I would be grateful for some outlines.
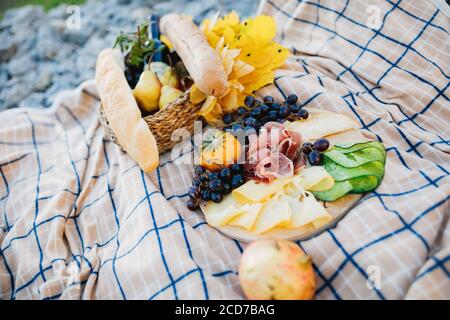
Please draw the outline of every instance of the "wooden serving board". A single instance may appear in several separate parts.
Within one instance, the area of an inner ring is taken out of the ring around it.
[[[259,234],[253,233],[240,227],[232,226],[225,226],[217,228],[220,232],[233,239],[247,243],[253,241],[266,238],[271,238],[289,240],[305,240],[311,238],[336,225],[352,208],[356,206],[358,202],[361,198],[363,194],[349,194],[336,201],[330,202],[322,202],[332,218],[330,222],[318,228],[310,227],[306,226],[294,229],[280,228],[275,228],[263,234]],[[332,135],[326,137],[332,146],[334,142],[349,142],[365,140],[374,140],[367,137],[359,130],[351,130],[345,132]]]

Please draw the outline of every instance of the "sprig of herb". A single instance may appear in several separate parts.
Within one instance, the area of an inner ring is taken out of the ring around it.
[[[149,38],[149,24],[147,23],[139,25],[136,32],[128,33],[121,33],[116,39],[114,46],[114,48],[119,46],[121,51],[125,57],[125,63],[128,67],[132,67],[141,69],[146,63],[148,63],[154,53],[164,49],[164,45],[161,45],[156,48],[156,44],[154,39]]]

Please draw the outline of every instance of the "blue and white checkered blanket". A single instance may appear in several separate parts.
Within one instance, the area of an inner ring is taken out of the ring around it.
[[[368,194],[337,226],[310,240],[299,243],[313,259],[318,285],[316,294],[318,299],[357,299],[450,298],[450,242],[449,205],[450,138],[449,75],[450,56],[449,19],[429,1],[356,1],[296,1],[268,0],[262,10],[277,19],[280,41],[294,52],[285,67],[278,72],[275,85],[262,90],[261,94],[271,93],[279,97],[295,92],[306,107],[317,107],[350,115],[386,145],[388,158],[384,181],[376,191]],[[162,157],[160,167],[152,174],[144,174],[129,157],[105,137],[98,119],[98,100],[94,83],[89,81],[75,90],[61,93],[47,112],[24,109],[2,112],[0,118],[0,296],[6,299],[93,299],[98,298],[113,299],[201,299],[242,298],[236,270],[244,244],[228,238],[206,224],[200,212],[193,213],[185,208],[188,187],[192,178],[192,167],[178,163],[192,154],[188,152],[173,161],[168,153]]]

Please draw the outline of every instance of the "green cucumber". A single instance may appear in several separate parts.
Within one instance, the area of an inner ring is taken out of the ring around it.
[[[333,177],[335,181],[342,181],[350,179],[357,177],[371,175],[375,176],[379,180],[381,180],[384,174],[384,164],[379,161],[373,161],[365,164],[358,167],[352,168],[348,168],[341,166],[333,161],[325,157],[324,162],[324,167],[327,172]]]
[[[324,191],[316,192],[312,192],[315,197],[320,200],[330,202],[335,201],[349,193],[356,193],[354,194],[365,193],[373,190],[379,185],[379,181],[376,176],[370,175],[365,175],[367,176],[362,176],[343,181],[336,181],[334,185],[331,189]]]
[[[348,181],[336,181],[332,188],[328,190],[324,191],[322,191],[312,192],[315,197],[320,200],[330,202],[334,201],[344,196],[351,191],[352,191],[353,187],[351,183],[347,180]]]
[[[383,144],[379,142],[375,141],[371,141],[367,142],[353,142],[349,143],[341,142],[336,143],[333,148],[334,148],[344,154],[350,153],[353,152],[370,147],[373,147],[379,149],[383,154],[385,158],[386,156],[386,151]]]
[[[382,180],[377,179],[377,177],[372,175],[367,175],[369,176],[362,176],[348,180],[351,183],[352,187],[351,193],[365,193],[373,190],[378,186],[380,181]]]
[[[344,154],[337,150],[332,148],[332,149],[328,151],[323,153],[323,156],[346,168],[353,168],[358,167],[367,163],[374,161],[379,161],[383,163],[385,162],[385,158],[382,152],[377,148],[368,147],[364,149],[350,153]]]

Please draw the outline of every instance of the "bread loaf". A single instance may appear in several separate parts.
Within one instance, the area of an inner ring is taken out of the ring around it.
[[[153,171],[159,164],[159,155],[156,141],[147,124],[142,118],[140,110],[124,75],[124,65],[121,53],[116,49],[105,49],[98,56],[96,67],[96,83],[106,117],[119,142],[125,150],[138,164],[143,171],[148,172]]]
[[[160,27],[161,31],[171,42],[175,50],[180,57],[193,80],[200,90],[206,94],[221,97],[226,93],[227,87],[227,76],[225,72],[222,60],[218,54],[209,44],[203,32],[188,17],[176,14],[169,14],[162,17],[160,21]]]

